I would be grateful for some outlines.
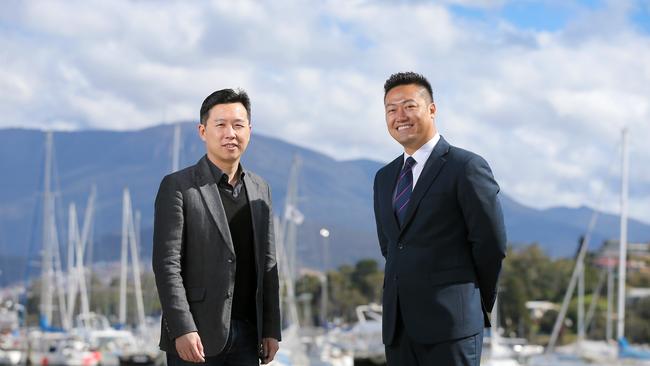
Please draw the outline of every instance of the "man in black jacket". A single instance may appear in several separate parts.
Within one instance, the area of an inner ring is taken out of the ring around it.
[[[240,160],[249,142],[251,130],[249,98],[244,91],[225,89],[213,93],[204,100],[200,112],[199,136],[206,144],[206,155],[194,165],[164,177],[160,185],[155,204],[153,266],[163,314],[160,347],[167,352],[168,366],[181,365],[191,362],[205,362],[212,366],[241,365],[259,365],[258,356],[264,364],[272,361],[277,350],[280,337],[279,285],[274,239],[270,189],[264,179],[241,167]]]

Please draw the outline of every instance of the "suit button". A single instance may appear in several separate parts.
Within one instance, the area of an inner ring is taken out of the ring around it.
[[[229,263],[233,263],[233,260],[234,259],[230,258],[226,261]]]
[[[228,293],[227,291],[226,298],[230,298],[231,296],[231,292],[229,291]]]
[[[404,245],[402,243],[398,243],[398,249],[400,249],[400,250],[404,248]]]

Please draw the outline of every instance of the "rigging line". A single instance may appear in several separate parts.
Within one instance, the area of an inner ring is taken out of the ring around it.
[[[597,303],[600,297],[601,291],[607,277],[608,270],[606,268],[600,271],[599,280],[596,287],[592,293],[592,300],[586,316],[585,324],[584,328],[587,335],[592,324],[593,317],[595,313]]]

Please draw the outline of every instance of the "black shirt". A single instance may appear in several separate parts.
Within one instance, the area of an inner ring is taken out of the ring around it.
[[[254,251],[252,219],[249,201],[246,188],[243,182],[244,173],[240,165],[237,172],[238,178],[234,187],[228,183],[228,176],[224,173],[213,163],[208,159],[210,167],[218,187],[223,206],[228,220],[230,233],[233,241],[236,261],[236,270],[232,312],[231,317],[235,319],[247,320],[256,325],[255,297],[256,293],[256,272]]]

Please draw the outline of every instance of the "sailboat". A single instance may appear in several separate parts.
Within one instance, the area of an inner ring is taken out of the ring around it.
[[[624,128],[622,132],[623,147],[622,150],[622,171],[621,194],[620,242],[619,258],[618,309],[619,312],[617,322],[618,352],[618,360],[633,360],[639,362],[643,362],[650,365],[650,351],[637,348],[630,346],[624,334],[625,316],[625,298],[626,300],[625,285],[627,264],[627,232],[628,198],[628,186],[629,164],[627,140],[628,128]]]
[[[628,206],[628,185],[629,169],[628,146],[628,131],[625,127],[622,131],[621,172],[621,203],[619,249],[618,272],[618,294],[617,339],[616,345],[607,342],[597,341],[583,341],[579,351],[582,356],[591,361],[607,364],[619,363],[620,364],[630,364],[634,365],[645,364],[650,365],[650,351],[630,346],[624,334],[625,316],[626,284],[627,254],[627,228]],[[608,323],[612,320],[608,315]],[[612,290],[610,285],[608,289]],[[608,325],[608,329],[612,327]]]
[[[111,326],[106,316],[87,311],[80,312],[75,319],[75,326],[71,329],[70,333],[83,340],[93,349],[101,353],[101,365],[136,364],[153,364],[161,355],[153,339],[158,328],[150,329],[145,317],[140,278],[140,265],[138,244],[139,240],[137,235],[139,231],[138,222],[139,214],[133,212],[129,188],[124,188],[123,193],[123,206],[121,252],[120,291],[118,317],[118,323],[115,327]],[[132,269],[132,274],[136,309],[137,327],[133,329],[127,329],[127,278],[129,269]],[[132,261],[129,267],[129,257]]]
[[[62,270],[61,260],[55,216],[55,196],[51,188],[54,161],[53,152],[53,132],[49,131],[45,135],[45,164],[43,196],[43,247],[41,263],[41,300],[39,317],[40,329],[30,331],[27,335],[27,361],[32,364],[80,365],[91,366],[97,365],[100,359],[100,354],[92,350],[86,341],[75,335],[67,332],[72,327],[69,308],[71,303],[67,302],[65,288],[66,279]],[[54,299],[55,291],[57,295],[59,327],[54,327],[52,323],[54,314]],[[74,270],[75,274],[67,279],[70,284],[78,285],[78,273]],[[70,233],[79,234],[71,229]],[[75,213],[73,208],[70,213]]]
[[[553,330],[547,349],[547,354],[542,358],[534,359],[530,365],[540,366],[545,365],[582,365],[586,364],[601,365],[650,365],[650,352],[630,347],[624,335],[625,303],[626,295],[625,291],[627,244],[627,211],[628,189],[628,164],[627,129],[623,129],[622,134],[621,208],[618,271],[618,288],[617,345],[606,341],[591,341],[585,339],[584,315],[583,302],[579,300],[579,314],[578,341],[573,344],[561,347],[555,352],[554,347],[568,304],[568,300],[573,292],[576,282],[580,281],[579,294],[584,295],[583,281],[584,271],[584,261],[589,237],[597,219],[598,213],[594,210],[587,234],[580,249],[573,275],[569,284],[563,305]],[[608,279],[608,339],[610,332],[611,310],[610,310],[612,282],[611,272]]]

